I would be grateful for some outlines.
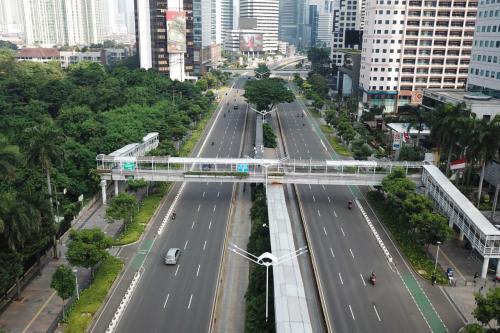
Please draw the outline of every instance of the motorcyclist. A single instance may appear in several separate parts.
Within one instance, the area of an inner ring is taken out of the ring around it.
[[[212,141],[211,145],[213,146],[214,145],[214,141]]]
[[[172,219],[173,221],[176,217],[176,213],[175,210],[172,214]]]
[[[347,206],[350,210],[352,208],[353,202],[352,201],[348,201],[348,204]]]
[[[376,277],[375,273],[372,271],[370,278],[370,282],[374,285],[375,285]]]

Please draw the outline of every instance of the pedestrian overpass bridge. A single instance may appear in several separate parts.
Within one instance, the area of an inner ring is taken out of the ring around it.
[[[203,158],[181,157],[132,157],[97,155],[97,170],[103,181],[122,181],[132,179],[143,179],[147,181],[184,182],[235,182],[258,183],[287,184],[357,185],[379,185],[384,177],[396,167],[406,169],[407,176],[420,183],[423,162],[388,162],[345,160],[305,160],[233,158]]]

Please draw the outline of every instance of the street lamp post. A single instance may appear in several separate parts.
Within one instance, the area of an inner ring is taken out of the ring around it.
[[[255,74],[257,79],[261,79],[262,77],[263,76],[267,74],[268,74],[272,73],[269,71],[261,72],[257,72],[256,70]],[[256,76],[258,75],[259,77]]]
[[[435,263],[433,273],[433,283],[435,283],[436,275],[437,264],[438,260],[439,252],[439,248],[442,243],[439,241],[436,242],[437,247],[436,254]]]
[[[74,274],[75,278],[76,288],[76,292],[77,298],[79,301],[79,293],[78,280],[77,276],[78,270],[75,268],[72,269],[72,270]]]
[[[266,323],[268,320],[268,290],[269,286],[268,273],[270,266],[276,266],[291,260],[307,252],[308,252],[307,247],[302,247],[290,253],[284,255],[279,258],[268,252],[266,252],[257,257],[234,244],[230,244],[229,250],[256,264],[267,267],[266,268]]]

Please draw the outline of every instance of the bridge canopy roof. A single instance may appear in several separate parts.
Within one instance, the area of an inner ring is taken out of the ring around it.
[[[474,224],[480,231],[486,235],[500,235],[500,230],[493,226],[487,218],[464,196],[452,183],[435,165],[423,165],[424,168],[447,194],[451,197],[455,204]]]

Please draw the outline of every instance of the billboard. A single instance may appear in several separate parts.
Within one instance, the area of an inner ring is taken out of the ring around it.
[[[253,33],[244,33],[240,34],[240,51],[244,52],[255,51],[263,51],[263,34]]]
[[[166,11],[167,31],[167,53],[186,53],[186,15],[184,11]]]

